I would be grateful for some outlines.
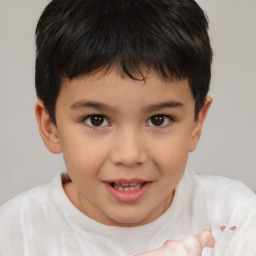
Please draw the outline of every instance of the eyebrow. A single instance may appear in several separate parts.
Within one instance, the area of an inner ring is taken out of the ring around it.
[[[113,106],[109,106],[105,104],[97,102],[80,100],[81,101],[75,102],[77,103],[72,104],[70,108],[73,109],[74,109],[93,108],[99,110],[108,110],[112,112],[118,112],[116,108]],[[144,112],[152,112],[160,110],[167,108],[181,108],[185,105],[183,103],[175,101],[169,101],[167,102],[163,102],[155,104],[152,104],[142,108]]]
[[[108,110],[112,112],[117,112],[116,108],[113,106],[109,106],[105,104],[97,102],[90,101],[86,101],[82,100],[77,102],[73,104],[72,104],[70,108],[73,109],[78,109],[89,108],[93,108],[99,110]]]
[[[147,112],[152,112],[160,110],[167,108],[181,108],[185,105],[183,103],[175,101],[167,101],[169,102],[164,102],[156,104],[152,104],[144,108],[146,109],[143,109]]]

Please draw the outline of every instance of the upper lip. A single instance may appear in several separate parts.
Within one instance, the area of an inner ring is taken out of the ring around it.
[[[120,179],[106,180],[103,182],[108,183],[114,183],[118,184],[120,183],[127,184],[142,183],[148,182],[150,181],[134,178],[132,179]]]

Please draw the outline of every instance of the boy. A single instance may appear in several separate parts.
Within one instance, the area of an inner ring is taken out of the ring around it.
[[[144,252],[148,255],[202,255],[202,248],[214,245],[212,235],[207,231],[200,233],[203,229],[212,229],[215,239],[214,255],[256,255],[253,245],[255,206],[255,195],[239,183],[222,178],[199,176],[185,169],[188,153],[194,150],[201,133],[203,123],[212,100],[207,96],[210,80],[210,69],[212,53],[207,32],[207,21],[200,7],[192,0],[173,1],[169,0],[125,1],[53,0],[46,8],[38,22],[37,31],[36,87],[39,100],[36,104],[36,115],[41,136],[47,148],[54,153],[63,153],[68,173],[58,175],[51,184],[35,189],[20,196],[3,206],[0,213],[0,255],[133,255]],[[213,253],[212,249],[203,251],[203,255]],[[190,234],[201,234],[182,239]]]

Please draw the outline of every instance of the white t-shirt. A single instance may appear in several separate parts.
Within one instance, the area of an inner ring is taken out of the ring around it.
[[[0,256],[15,256],[24,255],[29,256],[84,255],[109,255],[114,256],[133,255],[161,247],[166,240],[173,239],[180,239],[190,234],[195,234],[204,229],[212,229],[216,242],[215,249],[205,249],[202,255],[231,256],[256,256],[256,195],[241,183],[221,177],[207,176],[200,176],[191,171],[187,170],[176,189],[172,204],[166,212],[152,223],[142,226],[127,228],[108,226],[99,223],[89,218],[77,209],[70,201],[63,190],[62,181],[62,175],[58,174],[51,184],[35,188],[16,197],[2,206],[0,210]],[[225,231],[221,232],[220,227],[226,225]],[[233,225],[237,227],[234,231],[229,230]]]

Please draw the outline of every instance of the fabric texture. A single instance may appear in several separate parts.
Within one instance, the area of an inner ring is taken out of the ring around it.
[[[119,255],[130,256],[161,247],[167,239],[180,239],[187,235],[199,233],[202,229],[212,229],[216,242],[215,249],[204,249],[203,256],[256,256],[256,197],[253,192],[240,182],[221,177],[198,175],[187,169],[176,190],[172,204],[164,214],[150,224],[128,228],[123,228],[103,225],[89,218],[77,209],[70,201],[64,192],[62,184],[64,175],[58,174],[51,184],[35,188],[16,197],[2,206],[0,210],[0,255],[9,256],[24,255],[28,256],[55,255]],[[227,226],[224,231],[219,230],[221,226]],[[236,226],[235,230],[230,230],[232,226]]]

